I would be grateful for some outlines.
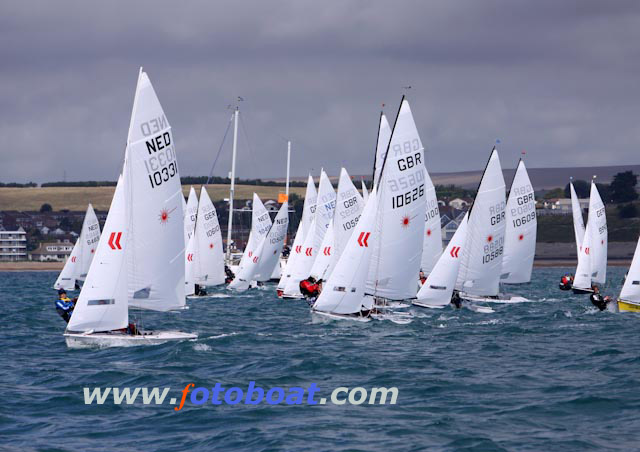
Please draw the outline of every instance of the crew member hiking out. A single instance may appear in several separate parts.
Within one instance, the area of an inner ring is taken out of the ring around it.
[[[310,301],[314,301],[318,297],[322,290],[322,280],[316,281],[312,276],[307,279],[301,281],[299,286],[302,294],[306,299]]]
[[[612,301],[611,297],[607,296],[603,297],[599,290],[599,287],[596,285],[592,286],[593,292],[590,296],[590,299],[593,305],[601,311],[603,311],[607,309],[608,304]]]
[[[71,317],[75,304],[74,300],[69,299],[64,289],[60,289],[58,292],[58,298],[55,303],[56,310],[61,317],[68,323]]]

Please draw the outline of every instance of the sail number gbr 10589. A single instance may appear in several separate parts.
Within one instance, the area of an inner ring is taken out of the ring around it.
[[[148,154],[144,161],[151,187],[155,188],[175,177],[178,173],[177,163],[172,145],[171,134],[167,131],[153,138],[146,140],[146,147]]]

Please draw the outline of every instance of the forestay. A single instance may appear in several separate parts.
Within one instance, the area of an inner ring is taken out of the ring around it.
[[[477,194],[469,214],[468,221],[466,242],[462,250],[462,258],[456,288],[469,295],[486,296],[494,296],[498,294],[504,247],[505,231],[505,184],[497,151],[494,147],[482,177]]]
[[[436,307],[447,306],[450,302],[455,286],[462,256],[462,250],[465,246],[466,242],[468,215],[465,215],[445,250],[439,258],[436,264],[417,294],[417,300],[414,304]]]
[[[373,238],[377,206],[377,194],[374,186],[358,223],[353,233],[347,241],[345,248],[328,280],[324,283],[322,292],[313,307],[314,310],[336,314],[357,314],[362,311],[365,287],[371,253],[371,248],[369,244]]]
[[[77,281],[84,281],[95,253],[100,237],[100,229],[98,220],[91,204],[89,204],[83,221],[81,232],[74,246],[72,251],[54,285],[54,289],[74,290]]]
[[[129,305],[152,310],[164,311],[185,307],[185,288],[184,225],[182,211],[182,194],[175,148],[171,128],[149,79],[146,73],[141,72],[138,82],[127,143],[124,173],[128,239],[127,257],[128,261],[128,289]]]
[[[288,259],[277,287],[280,292],[284,290],[296,267],[296,262],[302,254],[302,247],[313,218],[315,210],[317,198],[317,193],[313,179],[309,174],[305,196],[301,221],[300,221]]]
[[[187,247],[186,256],[186,273],[188,281],[200,285],[213,286],[223,284],[225,280],[224,261],[224,256],[221,231],[216,210],[204,186],[201,189],[200,199],[198,205],[197,217],[195,229]]]
[[[536,243],[537,223],[534,192],[524,162],[520,160],[511,186],[506,209],[506,226],[504,252],[500,282],[509,284],[528,283],[531,279]]]
[[[424,230],[424,218],[426,206],[426,190],[427,186],[423,147],[408,102],[403,98],[390,140],[389,147],[381,172],[378,190],[378,206],[373,240],[369,243],[373,246],[367,286],[367,293],[377,297],[395,300],[415,298],[422,253]]]
[[[299,288],[300,281],[309,277],[311,269],[315,260],[318,255],[323,240],[334,212],[336,201],[336,194],[326,173],[321,171],[320,181],[313,224],[312,225],[305,239],[300,256],[296,261],[296,266],[293,270],[292,275],[287,284],[284,291],[286,295],[297,295],[300,293]]]
[[[98,332],[114,330],[126,327],[128,323],[127,278],[126,259],[125,254],[128,243],[128,236],[125,229],[126,222],[125,190],[125,183],[121,176],[118,181],[114,195],[104,227],[102,237],[97,246],[94,259],[91,265],[71,318],[67,328],[67,332],[83,332],[91,330]]]

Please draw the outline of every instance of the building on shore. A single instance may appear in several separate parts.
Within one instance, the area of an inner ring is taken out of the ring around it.
[[[21,227],[13,231],[7,231],[0,227],[0,261],[22,261],[27,260],[27,245],[26,232]]]
[[[33,251],[29,255],[29,259],[35,261],[47,262],[48,261],[64,262],[72,252],[74,245],[70,240],[66,239],[55,242],[44,242],[39,244],[38,248]]]

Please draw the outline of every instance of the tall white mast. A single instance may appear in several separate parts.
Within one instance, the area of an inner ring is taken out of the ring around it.
[[[234,114],[234,130],[233,137],[232,160],[232,165],[230,177],[231,182],[230,185],[229,208],[227,240],[227,250],[226,257],[227,263],[230,263],[231,257],[231,239],[233,215],[233,206],[235,183],[235,171],[236,163],[237,143],[238,125],[239,107],[236,107]]]
[[[286,191],[287,201],[288,199],[289,191],[290,171],[290,166],[291,146],[291,141],[288,141],[287,144],[288,145],[287,152],[287,162],[286,183]]]

